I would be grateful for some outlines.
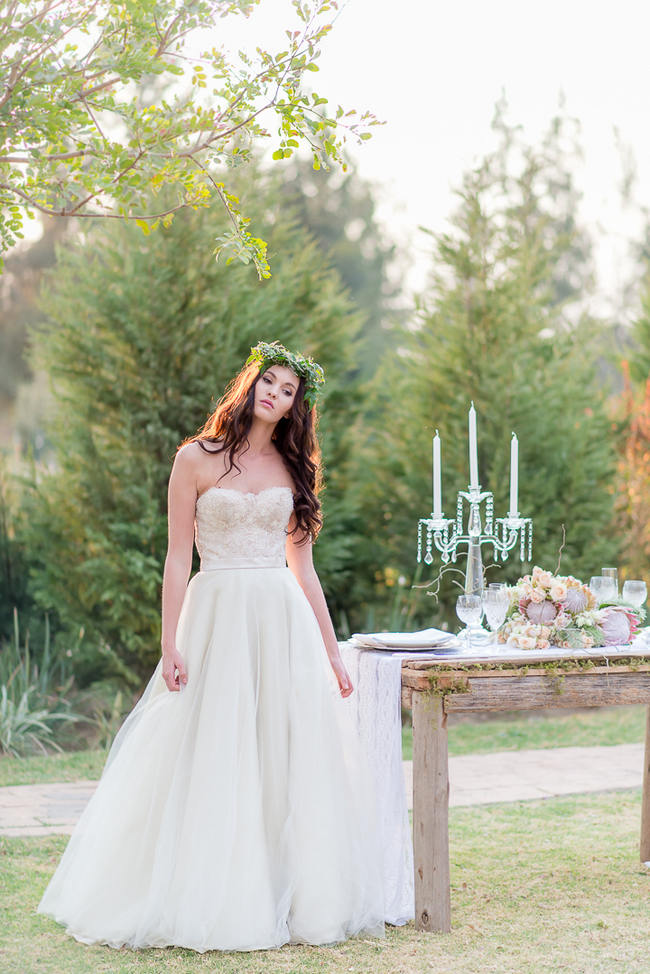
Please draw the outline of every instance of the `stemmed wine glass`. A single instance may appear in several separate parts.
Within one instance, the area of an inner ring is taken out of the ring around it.
[[[599,603],[611,601],[615,601],[617,596],[617,589],[615,580],[611,577],[602,575],[590,577],[589,587]]]
[[[492,632],[491,642],[496,643],[496,632],[505,620],[510,600],[508,589],[503,583],[492,583],[488,589],[484,592],[483,601],[483,607],[485,614],[486,620]]]
[[[603,567],[601,570],[601,576],[612,579],[615,588],[614,597],[618,598],[618,571],[616,567]]]
[[[459,638],[467,641],[467,648],[471,651],[471,641],[472,627],[479,627],[483,611],[481,595],[475,594],[464,594],[458,596],[456,604],[456,613],[461,622],[465,623],[466,627],[459,635]]]
[[[622,593],[623,600],[628,602],[637,608],[641,607],[645,601],[647,596],[647,587],[645,581],[641,580],[628,580],[624,582]]]

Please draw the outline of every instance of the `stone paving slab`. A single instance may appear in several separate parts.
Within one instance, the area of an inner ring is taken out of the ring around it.
[[[21,835],[70,834],[98,782],[81,780],[77,782],[53,783],[0,787],[0,836]]]
[[[449,758],[450,778],[450,805],[461,806],[532,800],[563,795],[641,787],[644,746],[640,743],[599,747],[571,747],[543,750],[515,751],[453,757]],[[0,787],[0,835],[15,836],[70,834],[97,785],[96,781],[84,781]],[[412,761],[404,761],[403,765],[408,808],[412,807]]]
[[[597,747],[571,747],[457,756],[449,758],[450,794],[450,806],[460,806],[530,800],[572,794],[641,787],[643,773],[644,745],[640,743]],[[412,762],[404,762],[405,785],[410,808],[412,791]]]

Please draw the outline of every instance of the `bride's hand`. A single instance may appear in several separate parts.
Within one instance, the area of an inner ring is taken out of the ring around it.
[[[339,658],[331,662],[333,669],[339,685],[341,696],[346,697],[350,695],[354,688],[341,658]]]
[[[187,684],[187,675],[182,655],[175,649],[162,654],[162,672],[163,678],[169,691],[180,691],[180,683]]]

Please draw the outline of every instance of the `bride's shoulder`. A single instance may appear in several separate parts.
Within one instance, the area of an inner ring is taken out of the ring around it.
[[[199,439],[188,442],[179,448],[177,455],[184,453],[188,458],[195,459],[199,459],[207,453],[215,453],[220,452],[219,448],[222,438],[213,439],[213,438]]]
[[[183,444],[178,449],[174,458],[173,465],[173,469],[183,471],[197,475],[202,471],[205,464],[210,464],[214,462],[208,458],[207,454],[215,451],[210,441],[205,449],[197,439]]]
[[[223,441],[223,437],[216,438],[213,438],[197,440],[196,443],[199,453],[214,453],[221,452],[221,445]]]

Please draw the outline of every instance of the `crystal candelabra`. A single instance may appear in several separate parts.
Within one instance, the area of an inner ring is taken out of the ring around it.
[[[441,444],[437,429],[433,442],[433,510],[431,516],[419,519],[417,562],[422,562],[423,534],[425,538],[424,563],[432,564],[434,546],[441,554],[443,563],[456,562],[460,546],[467,545],[467,568],[465,578],[465,594],[481,594],[483,587],[482,545],[492,546],[494,560],[507,560],[510,551],[519,543],[521,561],[532,559],[532,519],[520,516],[518,509],[518,440],[513,432],[511,444],[510,509],[506,517],[494,518],[493,493],[482,490],[478,480],[476,413],[473,402],[469,412],[469,452],[470,482],[467,491],[458,491],[455,518],[446,518],[442,511],[441,470]],[[463,501],[468,501],[469,509],[466,533],[463,529]],[[481,506],[485,502],[485,525],[481,517]]]
[[[433,545],[440,552],[443,563],[456,562],[460,546],[467,545],[467,567],[465,579],[465,594],[480,594],[483,588],[483,569],[481,548],[484,543],[492,547],[495,561],[508,559],[509,553],[519,543],[521,561],[532,559],[532,519],[509,513],[506,517],[494,518],[492,493],[484,490],[478,485],[457,493],[456,518],[445,518],[442,513],[419,519],[417,562],[433,563]],[[469,503],[467,531],[463,532],[463,500]],[[485,501],[485,524],[483,528],[480,507]],[[424,557],[422,554],[424,534]]]

